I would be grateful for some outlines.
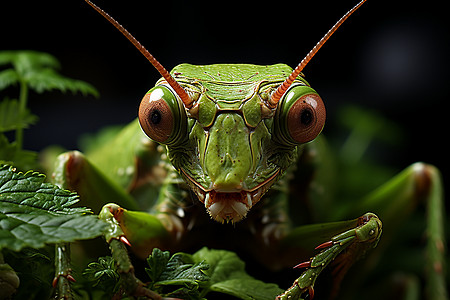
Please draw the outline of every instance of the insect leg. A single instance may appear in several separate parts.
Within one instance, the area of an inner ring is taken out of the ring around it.
[[[353,213],[358,213],[362,210],[372,210],[382,217],[386,229],[383,234],[383,242],[380,250],[395,242],[399,239],[398,232],[399,230],[413,224],[412,216],[417,212],[417,207],[425,206],[426,216],[426,224],[424,229],[427,239],[425,249],[425,293],[428,299],[448,299],[445,281],[445,232],[444,228],[445,214],[442,178],[438,169],[431,165],[423,163],[415,163],[407,168],[364,198],[355,205]]]
[[[366,254],[367,251],[377,246],[382,230],[382,224],[379,218],[373,213],[367,213],[359,218],[351,221],[311,225],[318,228],[323,227],[337,228],[340,226],[354,224],[354,227],[334,236],[328,241],[316,247],[320,252],[314,256],[308,261],[298,264],[293,268],[306,268],[299,278],[296,279],[293,285],[280,296],[279,299],[300,299],[304,293],[308,293],[311,298],[314,294],[314,285],[319,275],[331,262],[335,263],[336,267],[334,271],[336,278],[335,282],[340,282],[348,269],[354,262]],[[293,234],[300,238],[300,231],[309,231],[301,227]],[[289,239],[293,238],[292,234]],[[315,228],[311,228],[313,232]]]

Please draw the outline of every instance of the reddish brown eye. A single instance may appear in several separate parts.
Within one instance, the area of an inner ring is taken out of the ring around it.
[[[299,143],[306,143],[316,138],[324,127],[326,115],[324,104],[319,95],[315,94],[307,94],[302,96],[290,107],[287,118],[287,124],[290,136],[294,140]]]
[[[163,98],[165,92],[158,88],[150,91],[143,97],[139,109],[139,121],[143,130],[146,134],[149,137],[156,142],[163,143],[167,142],[171,136],[174,126],[174,120],[172,111],[167,103]]]

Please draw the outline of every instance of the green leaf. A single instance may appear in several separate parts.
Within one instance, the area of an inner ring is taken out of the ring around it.
[[[20,279],[20,287],[14,295],[13,299],[49,299],[51,296],[51,283],[55,274],[54,263],[51,257],[55,247],[43,247],[45,248],[38,249],[26,248],[19,252],[12,251],[8,249],[2,249],[5,261],[14,268]]]
[[[10,51],[0,51],[0,65],[5,65],[10,64],[14,66],[14,67],[21,76],[22,77],[29,71],[47,67],[55,69],[60,69],[60,64],[58,60],[52,55],[48,53],[29,50],[15,50]]]
[[[60,69],[60,63],[55,57],[48,53],[27,50],[23,51],[0,51],[0,65],[12,64],[13,69],[8,69],[0,72],[0,90],[5,87],[15,83],[19,81],[26,84],[36,92],[41,93],[45,91],[58,90],[62,92],[70,91],[74,93],[80,92],[84,95],[89,95],[99,96],[98,91],[91,85],[83,81],[69,78],[57,73],[56,70]]]
[[[10,166],[2,165],[0,169],[0,248],[7,248],[18,251],[25,247],[39,248],[48,243],[70,242],[81,239],[91,239],[102,234],[106,224],[93,215],[88,215],[91,211],[86,208],[71,208],[78,200],[78,195],[45,182],[45,175],[30,171],[26,173],[17,172]]]
[[[18,51],[0,51],[0,66],[3,65],[8,64],[12,64],[16,56],[16,54],[14,54]]]
[[[203,282],[209,280],[208,276],[205,275],[204,271],[210,267],[202,261],[197,263],[194,262],[191,255],[183,253],[177,253],[170,257],[170,253],[167,251],[162,252],[159,248],[155,248],[147,260],[149,267],[146,271],[155,286],[160,285],[184,285],[182,284],[198,285],[199,282]]]
[[[199,283],[203,283],[209,280],[209,277],[203,272],[208,269],[210,266],[203,261],[196,263],[193,261],[190,255],[183,253],[176,253],[170,258],[164,271],[160,275],[158,279],[157,285],[180,285],[184,284],[197,286]]]
[[[0,132],[4,132],[14,130],[18,128],[28,128],[28,126],[36,123],[38,119],[37,115],[33,115],[27,108],[20,114],[19,103],[16,99],[5,99],[0,102]]]
[[[98,91],[91,85],[83,81],[79,80],[72,79],[63,76],[59,74],[55,71],[47,68],[48,69],[42,69],[37,72],[31,72],[27,74],[26,80],[29,86],[34,90],[39,93],[41,93],[45,91],[58,90],[62,92],[70,91],[73,93],[80,92],[84,95],[91,94],[98,98],[99,94]]]
[[[202,293],[203,296],[210,291],[225,293],[243,299],[271,300],[284,291],[275,284],[265,283],[252,277],[245,272],[245,264],[235,253],[223,250],[212,250],[204,248],[194,254],[193,257],[196,262],[205,260],[209,264],[210,268],[205,272],[210,278],[208,285]]]
[[[89,263],[88,267],[84,270],[83,275],[87,277],[89,281],[94,282],[92,286],[99,286],[103,290],[110,293],[112,296],[117,290],[120,276],[116,271],[114,259],[110,255],[105,257],[99,257],[97,262]]]
[[[11,143],[7,140],[6,136],[0,133],[0,164],[7,164],[12,165],[22,170],[27,170],[35,168],[38,166],[37,159],[37,153],[33,151],[19,149],[19,148],[15,142]]]
[[[164,251],[164,252],[157,248],[154,248],[151,255],[147,258],[147,262],[149,266],[150,267],[145,269],[148,275],[153,282],[156,282],[167,266],[167,264],[170,258],[170,254],[169,251]]]
[[[170,257],[170,253],[167,251],[164,252],[159,249],[155,248],[147,260],[149,268],[146,268],[146,272],[152,280],[150,288],[167,297],[176,297],[186,299],[200,299],[199,287],[205,285],[209,278],[204,271],[210,267],[203,261],[195,263],[193,260],[191,255],[183,253],[177,253]]]
[[[0,72],[0,90],[2,90],[9,86],[10,86],[17,83],[19,81],[19,77],[17,73],[14,69],[7,69]]]
[[[181,253],[176,253],[169,259],[170,253],[167,251],[164,252],[155,248],[147,260],[150,268],[145,268],[152,281],[150,288],[156,291],[166,297],[176,297],[184,299],[202,299],[207,293],[212,291],[231,295],[241,299],[264,300],[273,299],[284,291],[275,284],[265,283],[252,277],[245,272],[245,264],[235,253],[223,250],[212,250],[204,248],[192,255]],[[173,289],[162,289],[171,285]],[[182,286],[174,290],[175,286]]]

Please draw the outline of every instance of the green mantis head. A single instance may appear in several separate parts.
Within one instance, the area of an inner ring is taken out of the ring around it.
[[[193,100],[191,108],[187,109],[179,97],[163,79],[143,97],[139,111],[139,119],[143,130],[152,139],[167,146],[168,155],[172,163],[205,206],[212,218],[220,222],[229,221],[235,222],[244,218],[250,209],[282,174],[295,158],[296,147],[314,139],[323,128],[325,120],[325,110],[322,100],[303,78],[296,80],[282,97],[276,107],[270,108],[266,100],[292,71],[290,67],[280,64],[271,66],[239,65],[224,64],[204,66],[195,66],[184,64],[176,67],[172,72],[177,81],[191,96]]]
[[[268,189],[281,177],[283,173],[295,160],[297,147],[315,139],[322,129],[325,121],[325,110],[323,102],[319,96],[299,74],[315,54],[342,23],[366,1],[363,0],[340,19],[301,62],[294,70],[285,65],[261,66],[242,64],[237,65],[221,64],[205,66],[179,65],[169,73],[138,41],[115,20],[91,2],[85,0],[95,9],[120,30],[153,65],[163,77],[144,97],[139,108],[139,121],[144,132],[152,139],[159,143],[166,145],[169,159],[204,205],[213,219],[220,222],[236,222],[242,220]]]

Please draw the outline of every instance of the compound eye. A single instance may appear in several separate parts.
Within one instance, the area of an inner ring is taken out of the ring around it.
[[[164,144],[170,140],[174,130],[174,115],[170,106],[174,101],[168,101],[167,97],[174,97],[172,93],[165,87],[157,87],[150,90],[142,99],[139,109],[139,121],[142,129],[148,137],[157,142]]]
[[[297,143],[306,143],[315,139],[323,129],[326,117],[325,108],[322,100],[318,94],[313,93],[303,95],[295,101],[289,109],[287,117],[287,126],[290,137]]]

